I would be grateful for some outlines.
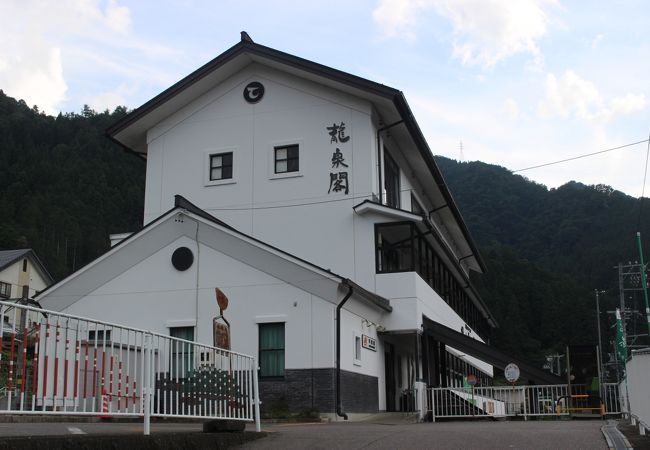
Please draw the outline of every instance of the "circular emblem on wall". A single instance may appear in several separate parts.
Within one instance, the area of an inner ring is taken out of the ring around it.
[[[259,82],[255,81],[248,84],[245,88],[243,94],[245,100],[249,103],[253,104],[257,103],[261,100],[264,95],[265,91],[264,86]]]
[[[193,262],[193,253],[189,248],[185,247],[178,247],[173,253],[171,259],[172,264],[176,269],[180,271],[184,271],[188,269],[192,266]]]

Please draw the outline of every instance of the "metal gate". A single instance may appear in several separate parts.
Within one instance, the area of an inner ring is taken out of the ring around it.
[[[613,383],[604,384],[600,398],[588,395],[584,385],[572,385],[569,392],[569,385],[539,385],[506,387],[484,387],[466,388],[462,387],[444,388],[427,388],[426,399],[426,410],[434,422],[438,418],[505,417],[519,416],[524,418],[540,416],[569,416],[572,411],[580,409],[589,410],[595,410],[594,402],[603,403],[605,414],[621,414],[619,402],[617,385]]]
[[[145,434],[149,434],[150,417],[161,417],[255,421],[258,432],[260,427],[257,363],[254,357],[172,337],[111,323],[0,301],[0,414],[43,414],[99,416],[143,416]]]

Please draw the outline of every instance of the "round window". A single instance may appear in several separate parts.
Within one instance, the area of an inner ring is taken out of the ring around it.
[[[192,266],[193,262],[193,253],[189,248],[185,247],[180,247],[175,250],[172,255],[171,260],[172,264],[176,269],[180,271],[184,271],[188,269]]]

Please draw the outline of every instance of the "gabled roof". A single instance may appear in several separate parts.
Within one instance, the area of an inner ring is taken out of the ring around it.
[[[0,272],[12,264],[24,258],[29,258],[35,266],[36,266],[48,283],[53,283],[54,280],[40,260],[32,249],[18,249],[14,250],[0,250]]]
[[[410,140],[424,162],[423,166],[418,165],[417,170],[426,170],[433,177],[434,183],[427,187],[436,190],[441,198],[441,204],[435,206],[439,214],[450,215],[467,243],[474,269],[485,272],[486,266],[437,165],[430,149],[403,94],[400,90],[255,43],[246,32],[242,32],[241,41],[124,117],[106,131],[107,136],[126,150],[145,158],[147,153],[146,132],[162,120],[207,92],[217,84],[252,63],[257,62],[333,88],[370,101],[386,123],[405,125],[390,129],[395,136],[403,136]]]
[[[56,290],[75,279],[88,270],[93,270],[93,266],[95,266],[105,259],[116,253],[120,248],[132,242],[140,236],[144,235],[179,212],[199,218],[222,230],[226,230],[240,239],[253,243],[257,247],[305,269],[318,274],[324,279],[332,280],[339,285],[345,287],[351,287],[356,295],[367,303],[388,312],[392,311],[389,300],[366,290],[350,280],[314,264],[245,234],[201,209],[180,195],[176,195],[174,207],[146,225],[143,229],[128,236],[113,247],[107,252],[58,283],[40,292],[35,298],[40,301]],[[84,293],[74,293],[78,298],[84,297]]]

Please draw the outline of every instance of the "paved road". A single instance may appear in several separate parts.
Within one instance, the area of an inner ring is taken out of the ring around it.
[[[364,423],[340,423],[297,425],[282,425],[266,426],[262,429],[270,432],[269,436],[242,446],[240,449],[391,449],[501,449],[572,449],[606,450],[608,447],[600,429],[604,422],[598,421],[530,421],[528,422],[447,422],[385,425]]]
[[[270,432],[268,436],[239,448],[243,449],[377,449],[467,449],[572,449],[607,450],[607,444],[600,430],[604,423],[598,420],[589,421],[479,422],[395,423],[372,423],[354,422],[350,423],[290,424],[264,425],[262,430]],[[0,423],[0,438],[7,436],[41,436],[83,434],[142,434],[142,423],[94,423],[70,422],[66,423]],[[196,433],[202,430],[201,424],[181,423],[152,423],[151,430],[154,434],[171,432],[182,433]]]
[[[95,434],[99,435],[122,434],[143,434],[143,423],[110,423],[58,422],[52,423],[48,422],[38,423],[29,423],[0,423],[0,438],[7,436],[48,436],[78,434]],[[151,423],[151,433],[180,432],[202,432],[202,424],[182,423]]]

